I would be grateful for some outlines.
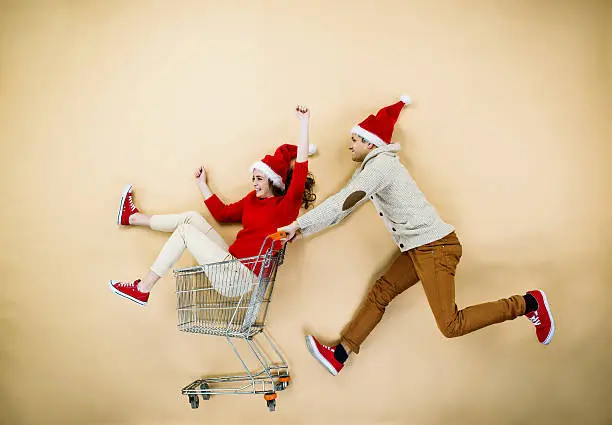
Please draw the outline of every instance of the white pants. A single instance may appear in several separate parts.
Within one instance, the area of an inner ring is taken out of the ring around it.
[[[159,254],[151,269],[157,276],[163,276],[170,270],[186,249],[190,252],[200,265],[204,265],[226,261],[232,261],[226,265],[220,265],[212,266],[207,276],[213,287],[224,296],[240,296],[246,293],[256,281],[256,276],[246,267],[238,261],[228,252],[228,246],[221,237],[199,213],[192,211],[180,214],[152,215],[150,223],[150,228],[157,231],[173,232]]]

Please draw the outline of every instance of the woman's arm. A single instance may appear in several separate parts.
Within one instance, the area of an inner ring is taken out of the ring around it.
[[[204,165],[195,170],[194,176],[196,180],[196,183],[201,192],[202,195],[205,201],[214,195],[207,184],[207,174]]]
[[[217,222],[241,222],[243,209],[244,209],[244,198],[238,202],[227,205],[220,200],[217,196],[213,194],[207,184],[207,175],[203,165],[196,170],[194,174],[198,188],[199,188],[207,207]]]
[[[309,126],[310,112],[307,107],[299,106],[296,109],[296,115],[299,120],[300,130],[299,141],[297,150],[296,161],[293,168],[293,175],[292,180],[288,188],[283,202],[293,204],[297,203],[299,209],[305,188],[306,179],[308,174],[309,133]]]
[[[308,108],[303,106],[298,105],[296,109],[296,116],[298,117],[300,124],[300,133],[297,153],[296,162],[305,162],[308,160],[309,146],[309,126],[310,112]]]
[[[227,205],[220,200],[216,195],[213,195],[204,201],[206,205],[213,216],[218,222],[234,223],[238,223],[242,221],[242,215],[244,208],[244,202],[246,198],[244,198],[237,202]]]

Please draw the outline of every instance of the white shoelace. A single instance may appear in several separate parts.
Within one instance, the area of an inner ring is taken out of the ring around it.
[[[537,325],[541,325],[541,322],[539,316],[537,312],[534,312],[534,313],[529,319],[533,324],[537,326]]]
[[[138,282],[136,281],[132,281],[134,282],[120,282],[116,284],[116,286],[123,287],[136,287]]]
[[[131,211],[133,211],[137,210],[137,209],[133,201],[133,196],[132,198],[131,192],[128,196],[128,201]]]
[[[335,348],[327,346],[323,344],[321,344],[321,346],[328,350],[332,352],[335,352]]]

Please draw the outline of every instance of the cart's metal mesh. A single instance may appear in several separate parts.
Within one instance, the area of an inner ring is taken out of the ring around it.
[[[263,329],[278,267],[283,262],[285,246],[276,247],[274,242],[265,252],[257,256],[246,259],[225,261],[175,270],[179,330],[194,333],[235,337],[251,337]]]

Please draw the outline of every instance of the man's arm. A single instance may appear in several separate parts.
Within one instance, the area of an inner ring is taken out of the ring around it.
[[[312,210],[299,217],[295,222],[288,226],[278,229],[288,233],[288,239],[292,239],[298,230],[304,236],[308,236],[323,230],[328,227],[336,225],[363,203],[368,200],[370,196],[379,191],[389,183],[389,176],[384,172],[386,160],[381,158],[376,164],[371,164],[367,166],[359,173],[341,190],[327,199],[321,204]]]

